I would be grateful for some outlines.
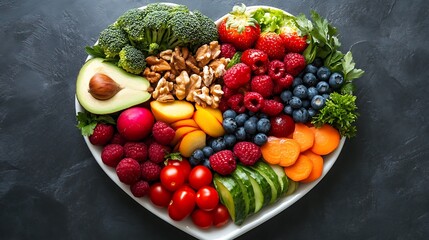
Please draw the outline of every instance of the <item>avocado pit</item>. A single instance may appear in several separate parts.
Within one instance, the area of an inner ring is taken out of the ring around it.
[[[121,89],[121,88],[113,79],[106,75],[101,73],[95,73],[89,82],[89,88],[88,92],[95,98],[99,100],[106,100],[111,98],[117,94]]]

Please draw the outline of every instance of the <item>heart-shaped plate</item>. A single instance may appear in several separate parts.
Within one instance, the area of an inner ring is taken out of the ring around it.
[[[207,239],[214,240],[231,239],[235,238],[256,227],[275,216],[287,208],[307,194],[329,171],[337,159],[342,149],[345,142],[345,137],[342,138],[339,145],[335,151],[328,155],[324,156],[324,162],[323,175],[318,179],[310,183],[301,183],[296,191],[291,195],[287,196],[273,204],[265,207],[256,214],[246,219],[242,225],[238,226],[230,221],[228,224],[220,228],[211,228],[207,230],[201,229],[193,224],[189,217],[187,219],[180,221],[174,221],[169,217],[166,209],[155,206],[151,202],[147,197],[141,198],[134,197],[130,190],[129,186],[121,182],[120,181],[116,173],[115,169],[104,164],[101,159],[101,153],[102,147],[92,145],[89,141],[89,137],[83,137],[89,149],[97,162],[105,173],[126,193],[137,202],[153,214],[181,230],[199,239]],[[269,6],[257,6],[249,6],[245,9],[249,11],[253,11],[259,8],[268,8],[277,9]],[[76,113],[85,111],[76,98],[75,99],[75,107]],[[218,25],[229,14],[227,14],[214,22]],[[164,3],[170,5],[177,5],[170,3]]]

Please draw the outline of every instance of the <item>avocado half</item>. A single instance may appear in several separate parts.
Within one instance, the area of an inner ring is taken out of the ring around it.
[[[76,95],[79,102],[82,106],[84,108],[88,111],[95,114],[108,114],[117,112],[135,105],[143,103],[150,99],[151,95],[148,91],[150,84],[146,78],[137,75],[131,74],[121,69],[114,64],[109,62],[104,62],[104,59],[100,58],[94,58],[87,61],[82,67],[78,75],[76,85]],[[91,78],[97,74],[103,74],[109,77],[119,85],[120,90],[111,98],[104,100],[96,99],[89,91]]]

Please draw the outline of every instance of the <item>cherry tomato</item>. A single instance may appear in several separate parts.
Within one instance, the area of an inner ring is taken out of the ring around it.
[[[152,202],[154,204],[161,207],[168,207],[172,197],[172,193],[165,188],[162,184],[158,182],[159,183],[155,183],[151,186],[149,194],[150,199]]]
[[[220,204],[218,204],[218,205],[215,209],[211,211],[213,215],[213,225],[216,227],[221,227],[225,225],[229,221],[230,217],[229,213],[227,209],[224,205]]]
[[[170,165],[169,166],[165,166],[161,171],[160,175],[160,179],[163,186],[170,191],[175,191],[183,185],[185,181],[185,177],[182,170],[179,167]]]
[[[210,185],[212,181],[212,173],[209,168],[208,168],[204,166],[200,165],[195,167],[191,170],[189,177],[189,184],[196,190],[200,189],[201,187]]]
[[[188,186],[185,185],[180,188],[175,192],[174,193],[171,201],[168,207],[168,211],[169,215],[173,220],[178,221],[182,220],[188,216],[194,210],[196,203],[195,204],[196,198],[196,194],[194,190]]]
[[[213,224],[213,213],[211,212],[206,211],[197,208],[197,209],[194,210],[191,215],[191,218],[194,224],[199,227],[205,229],[210,228]]]
[[[167,166],[170,165],[177,166],[181,168],[184,176],[185,176],[185,181],[189,180],[188,179],[189,174],[191,171],[191,166],[188,160],[184,158],[181,159],[183,160],[175,160],[169,159],[167,162]]]
[[[214,188],[210,186],[204,186],[197,191],[196,198],[196,202],[197,206],[203,210],[208,211],[215,209],[219,202],[219,197],[218,193],[215,188]]]

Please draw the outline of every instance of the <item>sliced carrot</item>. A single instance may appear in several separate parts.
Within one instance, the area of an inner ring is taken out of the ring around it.
[[[301,181],[305,183],[311,182],[317,179],[322,176],[323,170],[323,166],[324,162],[323,157],[308,150],[308,151],[303,152],[302,155],[306,156],[312,161],[313,165],[313,167],[310,175],[305,179]]]
[[[339,146],[340,140],[340,135],[337,129],[327,124],[325,124],[318,128],[314,127],[309,128],[314,132],[314,143],[310,150],[315,153],[321,155],[326,155],[332,152]]]
[[[311,160],[306,156],[302,154],[301,154],[293,165],[286,167],[284,167],[285,174],[286,174],[288,178],[292,179],[294,181],[301,181],[309,177],[310,174],[313,168],[313,164]]]
[[[300,146],[300,151],[303,152],[309,149],[313,146],[314,142],[314,132],[306,125],[302,123],[296,123],[292,138],[298,142]]]
[[[283,138],[269,137],[267,142],[261,148],[262,155],[264,160],[268,163],[273,164],[277,164],[281,166],[289,166],[295,163],[300,153],[300,149],[299,145],[295,140],[287,138]]]

